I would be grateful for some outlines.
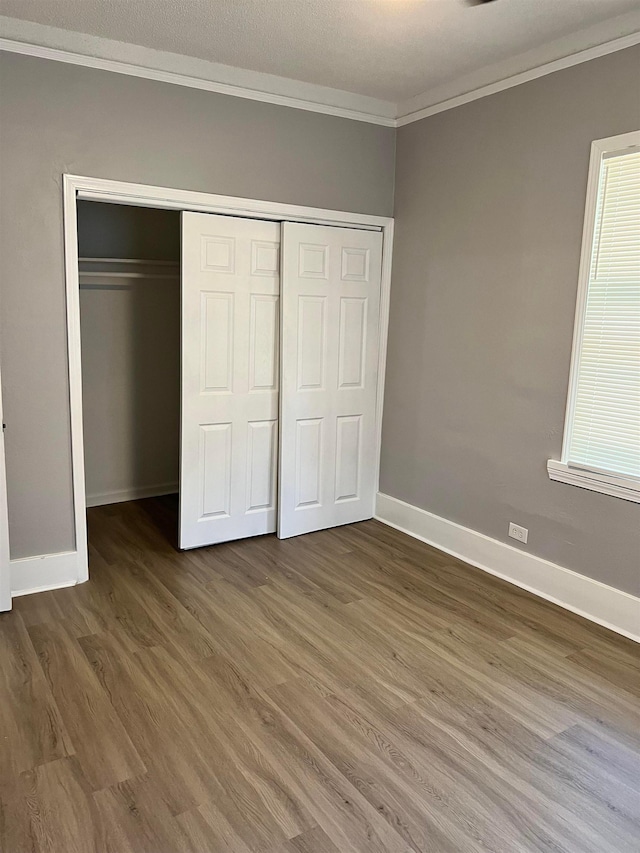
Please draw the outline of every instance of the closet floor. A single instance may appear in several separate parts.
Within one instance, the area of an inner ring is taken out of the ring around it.
[[[217,851],[279,853],[538,851],[597,853],[636,851],[640,822],[640,668],[635,644],[374,521],[282,541],[271,536],[182,553],[175,550],[176,500],[163,498],[89,509],[91,581],[80,586],[16,599],[13,612],[0,616],[0,712],[3,812],[1,849],[7,853],[51,851],[62,853],[164,853]]]

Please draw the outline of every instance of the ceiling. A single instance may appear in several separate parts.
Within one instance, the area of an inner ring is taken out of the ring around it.
[[[440,87],[488,66],[507,60],[584,29],[638,9],[638,0],[503,0],[478,6],[469,6],[467,0],[2,0],[2,15],[270,74],[396,102],[407,100],[423,92]]]

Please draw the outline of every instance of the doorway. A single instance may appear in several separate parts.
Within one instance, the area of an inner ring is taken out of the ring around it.
[[[82,386],[86,503],[90,507],[178,491],[180,375],[180,224],[178,212],[85,201],[78,204],[79,287],[82,340]]]
[[[208,227],[215,220],[229,222],[232,216],[282,229],[284,244],[292,247],[281,273],[285,280],[308,279],[306,294],[291,289],[291,300],[280,309],[280,349],[296,351],[295,362],[287,357],[288,367],[298,379],[287,379],[282,365],[278,381],[289,381],[289,409],[294,415],[285,452],[279,452],[281,478],[283,459],[295,461],[285,475],[276,508],[267,492],[273,493],[277,480],[259,467],[255,491],[256,503],[245,509],[245,515],[279,516],[278,525],[284,530],[284,512],[288,512],[286,536],[373,516],[377,483],[391,255],[392,220],[382,218],[91,179],[65,176],[65,234],[72,443],[77,545],[80,565],[86,566],[85,490],[79,280],[76,209],[81,202],[101,202],[182,212],[182,242],[186,246],[186,222],[206,211]],[[228,323],[226,343],[220,318],[235,316],[229,306],[235,301],[234,288],[212,280],[199,282],[182,256],[182,315],[181,468],[180,472],[181,524],[185,530],[185,507],[191,506],[189,522],[198,530],[231,514],[220,502],[241,481],[246,495],[250,444],[247,429],[237,431],[233,441],[232,417],[222,419],[219,405],[215,417],[197,417],[189,424],[188,378],[197,377],[191,396],[223,399],[217,384],[226,357],[229,378],[237,325]],[[274,433],[283,434],[276,417],[251,415],[247,409],[240,418],[245,427],[251,427],[261,459],[273,459]],[[212,241],[201,237],[198,251],[188,252],[198,270],[223,266],[220,253],[234,236],[218,242],[214,232]],[[332,409],[313,413],[303,400],[320,400],[329,386],[305,382],[303,373],[337,378],[336,368],[342,377],[338,393],[323,396]],[[328,484],[335,510],[314,526],[295,523],[328,502],[318,497]],[[331,249],[320,229],[312,233],[297,230],[321,225],[350,236],[344,246]],[[258,261],[255,249],[272,247],[277,241],[252,237],[249,263],[264,263],[268,251]],[[200,309],[199,321],[184,328],[190,289]],[[191,425],[198,434],[199,454],[188,463],[187,434]],[[351,245],[358,234],[367,236],[379,253],[370,267],[371,251]],[[355,292],[368,279],[369,269],[374,272],[368,293],[378,293],[372,310],[364,305],[369,297]],[[235,533],[204,541],[181,536],[181,547],[194,547],[239,536]],[[244,476],[232,477],[234,445],[245,459]],[[328,257],[336,258],[333,276],[345,290],[336,294],[329,276]],[[367,405],[359,412],[356,391],[368,386]],[[256,300],[251,300],[245,328],[256,322]],[[324,474],[319,463],[329,455],[333,462]],[[351,400],[344,412],[336,402]],[[285,405],[278,393],[278,416]],[[79,581],[88,578],[88,567],[80,573]],[[272,319],[262,328],[273,329]],[[219,298],[225,292],[233,298]]]
[[[178,493],[180,376],[180,214],[175,211],[80,200],[77,207],[79,282],[82,352],[82,388],[86,506],[93,507]],[[177,525],[169,536],[173,545],[177,544]]]

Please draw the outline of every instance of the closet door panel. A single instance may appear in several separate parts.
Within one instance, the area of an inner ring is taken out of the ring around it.
[[[279,301],[278,296],[253,293],[251,297],[249,386],[251,392],[270,391],[277,391],[278,385],[279,320]]]
[[[376,412],[382,243],[382,233],[284,222],[282,247],[283,265],[281,304],[282,327],[279,510],[278,535],[282,538],[373,517],[375,494]]]
[[[180,499],[180,548],[191,548],[275,531],[276,523],[277,453],[278,418],[279,274],[280,224],[196,213],[182,213],[182,368]]]
[[[201,291],[201,360],[200,375],[202,392],[221,392],[232,393],[233,377],[232,373],[233,357],[234,294],[226,292]]]
[[[199,465],[202,478],[201,488],[202,504],[200,511],[200,518],[229,517],[231,510],[231,475],[232,423],[220,423],[200,425],[200,450]]]
[[[246,507],[247,512],[254,512],[266,510],[275,510],[276,506],[277,482],[277,419],[262,421],[251,421],[248,425],[248,441]]]

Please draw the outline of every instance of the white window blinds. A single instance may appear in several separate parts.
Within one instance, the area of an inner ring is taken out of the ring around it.
[[[591,259],[580,341],[576,341],[577,362],[574,367],[573,408],[569,429],[567,459],[568,466],[640,479],[640,149],[636,147],[621,152],[604,155],[601,161],[595,213]]]

